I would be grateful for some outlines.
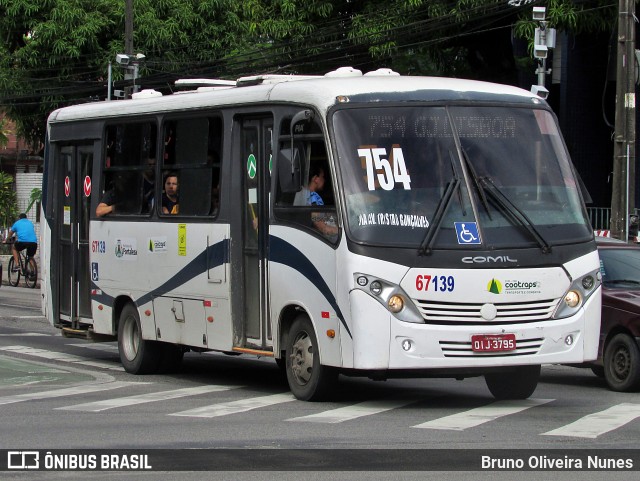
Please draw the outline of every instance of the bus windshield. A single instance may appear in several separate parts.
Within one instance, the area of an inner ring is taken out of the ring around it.
[[[574,173],[553,116],[541,109],[487,106],[431,106],[347,108],[335,112],[333,122],[345,199],[348,234],[352,240],[366,244],[408,247],[459,248],[550,247],[555,244],[589,240],[591,234]]]

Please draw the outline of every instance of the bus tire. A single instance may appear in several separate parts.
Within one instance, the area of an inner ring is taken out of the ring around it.
[[[540,365],[530,365],[528,366],[520,366],[510,371],[485,374],[485,381],[490,391],[495,398],[499,400],[518,399],[525,399],[532,395],[536,388],[539,380],[541,367]]]
[[[637,391],[640,387],[640,351],[634,339],[631,336],[621,333],[616,335],[610,340],[605,348],[604,357],[604,369],[605,379],[610,389],[614,391],[622,392]]]
[[[118,327],[118,345],[121,362],[126,371],[133,374],[150,374],[156,372],[159,365],[160,357],[160,346],[156,342],[143,339],[138,311],[133,304],[129,303],[123,307],[120,317]]]
[[[336,385],[338,373],[336,369],[320,364],[320,359],[317,338],[310,319],[305,315],[300,315],[294,321],[290,329],[286,343],[286,374],[290,389],[297,399],[307,401],[317,401],[325,399]]]

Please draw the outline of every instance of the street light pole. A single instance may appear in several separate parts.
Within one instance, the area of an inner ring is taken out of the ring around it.
[[[635,85],[636,71],[635,48],[635,0],[619,0],[616,91],[614,147],[612,195],[611,208],[611,235],[628,242],[629,236],[629,219],[635,208]]]

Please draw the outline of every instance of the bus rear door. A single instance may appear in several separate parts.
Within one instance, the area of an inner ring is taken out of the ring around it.
[[[80,322],[91,323],[90,281],[91,277],[89,263],[89,226],[91,201],[93,158],[93,145],[68,145],[60,149],[55,170],[55,232],[53,236],[52,267],[57,273],[57,296],[54,294],[59,306],[57,318],[71,323],[71,327],[76,328]]]

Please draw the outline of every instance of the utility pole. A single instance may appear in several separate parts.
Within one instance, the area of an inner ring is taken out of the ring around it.
[[[134,52],[133,37],[133,0],[125,0],[125,53],[128,55],[132,55]]]
[[[130,59],[133,55],[134,50],[133,41],[133,0],[125,0],[125,53]],[[134,71],[133,66],[127,66],[125,69],[125,74],[124,76],[125,80],[129,80],[133,79],[133,87],[125,87],[125,98],[130,98],[132,93],[136,91],[135,80],[136,82],[137,66]]]
[[[611,231],[613,237],[629,241],[629,217],[635,210],[635,108],[635,86],[636,70],[635,47],[635,0],[619,0],[616,90],[614,146],[612,194],[611,211]]]

